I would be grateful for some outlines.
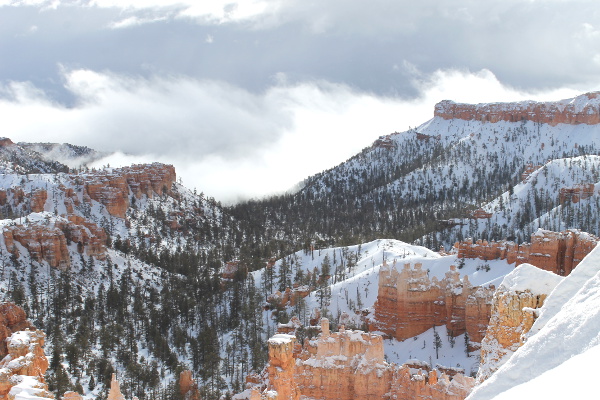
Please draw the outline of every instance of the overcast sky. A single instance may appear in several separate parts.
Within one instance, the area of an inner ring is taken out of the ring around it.
[[[230,0],[0,0],[0,134],[16,141],[68,142],[118,154],[103,162],[113,165],[155,160],[174,164],[185,185],[227,202],[289,189],[304,178],[340,163],[372,143],[379,136],[421,124],[432,117],[434,103],[444,99],[468,102],[507,101],[526,99],[555,100],[600,88],[600,8],[597,0]]]

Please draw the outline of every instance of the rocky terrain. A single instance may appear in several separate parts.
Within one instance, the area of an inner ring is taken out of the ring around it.
[[[216,399],[226,396],[287,399],[386,398],[461,399],[495,383],[545,328],[547,307],[558,307],[552,288],[583,283],[574,278],[585,264],[598,242],[600,165],[598,93],[591,93],[558,102],[464,105],[445,101],[437,105],[433,119],[414,129],[384,136],[345,163],[306,180],[295,193],[223,207],[219,202],[180,185],[173,166],[157,163],[91,170],[81,164],[98,156],[93,150],[69,145],[14,143],[6,137],[0,141],[0,294],[21,306],[47,337],[31,333],[21,341],[39,356],[42,341],[49,359],[45,380],[56,397],[93,399],[110,395],[115,398],[155,398]],[[12,358],[5,367],[22,368]],[[28,357],[21,349],[10,357]]]
[[[329,332],[329,320],[323,318],[320,322],[321,333],[313,340],[307,340],[300,350],[294,335],[278,334],[269,339],[269,362],[262,380],[269,383],[266,387],[252,386],[234,399],[298,399],[302,396],[311,398],[348,400],[357,398],[381,399],[391,395],[399,398],[456,400],[464,399],[474,385],[474,379],[457,373],[450,377],[445,373],[438,370],[429,370],[426,365],[408,365],[399,366],[387,363],[384,359],[382,336],[358,331],[346,331],[342,325],[338,332]]]
[[[26,318],[25,312],[19,307],[12,303],[1,303],[0,308],[0,399],[43,399],[54,398],[48,391],[45,379],[45,374],[48,367],[48,361],[44,352],[45,335],[41,330],[36,330]]]

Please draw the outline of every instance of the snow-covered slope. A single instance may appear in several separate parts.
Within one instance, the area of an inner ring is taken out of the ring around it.
[[[597,247],[581,262],[573,272],[558,284],[546,300],[540,315],[531,330],[527,342],[491,377],[474,390],[468,399],[473,400],[519,398],[525,398],[525,394],[534,394],[536,398],[559,399],[561,393],[565,393],[565,388],[573,389],[573,393],[585,394],[584,398],[592,398],[597,391],[595,379],[582,379],[581,374],[587,367],[593,368],[592,361],[597,355],[600,342],[600,248]],[[549,397],[534,392],[544,386],[541,392]]]
[[[304,239],[304,236],[335,240],[350,237],[345,241],[357,243],[383,237],[413,242],[432,248],[450,245],[467,237],[495,240],[513,237],[518,241],[524,240],[539,227],[551,230],[576,228],[598,234],[598,203],[595,196],[592,200],[560,207],[559,190],[572,188],[579,184],[594,184],[599,183],[600,123],[578,123],[578,119],[553,119],[551,124],[540,122],[533,117],[519,114],[532,107],[544,115],[562,112],[570,108],[573,115],[591,115],[598,120],[598,94],[577,98],[540,105],[529,102],[473,106],[490,113],[490,118],[463,118],[459,111],[455,118],[445,118],[439,115],[413,129],[380,137],[374,144],[340,165],[306,179],[298,192],[278,198],[238,206],[269,233],[270,227],[284,227],[288,235]],[[492,221],[468,219],[472,212],[481,207],[495,214]],[[544,166],[521,184],[521,175],[529,165]],[[450,219],[465,225],[446,231]],[[497,108],[508,117],[515,112],[513,121],[494,115]]]

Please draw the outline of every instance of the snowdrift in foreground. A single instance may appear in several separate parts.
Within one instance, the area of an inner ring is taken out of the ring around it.
[[[573,397],[574,386],[583,393],[589,394],[595,390],[594,379],[582,379],[581,373],[586,370],[586,366],[592,369],[592,362],[597,359],[600,336],[600,261],[600,250],[597,246],[577,267],[571,274],[558,284],[547,299],[540,315],[530,332],[528,341],[490,378],[472,392],[467,400],[478,400],[518,398],[525,398],[535,393],[535,398],[553,399],[566,398],[564,390],[568,390],[569,397]],[[543,392],[536,392],[543,387]],[[572,367],[575,362],[577,367]]]

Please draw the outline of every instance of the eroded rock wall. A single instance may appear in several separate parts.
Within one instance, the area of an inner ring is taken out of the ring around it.
[[[369,323],[370,330],[380,331],[399,340],[405,340],[425,332],[434,326],[445,325],[450,335],[455,336],[468,332],[472,342],[482,338],[489,319],[491,309],[489,305],[494,287],[484,288],[471,286],[467,276],[462,277],[454,265],[443,279],[430,278],[418,263],[413,266],[406,264],[399,270],[395,265],[391,267],[384,265],[381,269],[379,275],[378,297],[374,307],[374,316]]]
[[[524,120],[547,124],[554,126],[558,124],[582,124],[594,125],[600,123],[600,92],[591,92],[576,97],[576,98],[553,102],[536,102],[532,101],[509,103],[462,104],[447,100],[445,100],[435,105],[434,116],[446,119],[457,119],[495,123],[502,121],[517,122]]]
[[[530,330],[538,315],[538,310],[542,307],[547,296],[562,279],[560,276],[540,269],[530,264],[523,264],[506,276],[494,294],[492,304],[492,313],[485,336],[481,343],[481,361],[477,376],[477,381],[482,382],[491,376],[524,342],[527,334]]]
[[[129,197],[130,191],[137,198],[146,195],[151,198],[155,195],[170,194],[172,186],[176,179],[174,166],[158,163],[151,164],[143,164],[109,170],[105,170],[77,175],[76,179],[78,183],[83,185],[85,189],[83,198],[87,201],[93,199],[104,205],[109,213],[113,216],[124,218],[129,204]]]
[[[67,219],[61,218],[44,221],[33,222],[22,225],[5,226],[2,230],[2,234],[7,251],[18,256],[20,251],[16,243],[20,244],[30,255],[32,259],[38,262],[46,261],[52,267],[64,270],[70,268],[70,257],[67,246],[68,242],[75,242],[79,252],[102,260],[106,258],[106,246],[107,236],[105,231],[94,223],[80,216],[72,215]]]
[[[459,258],[478,258],[483,260],[506,259],[508,263],[516,263],[517,266],[524,263],[532,264],[542,269],[564,276],[568,275],[598,243],[600,239],[590,234],[575,230],[571,230],[560,232],[549,231],[541,229],[531,235],[531,243],[524,243],[520,245],[509,241],[490,242],[479,240],[475,242],[471,240],[455,243]]]

